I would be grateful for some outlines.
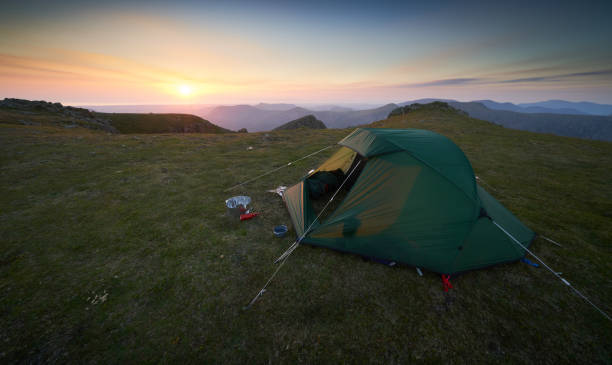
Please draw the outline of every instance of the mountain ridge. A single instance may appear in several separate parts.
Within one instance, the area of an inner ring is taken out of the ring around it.
[[[608,115],[612,114],[612,105],[589,102],[584,101],[580,102],[571,102],[563,100],[557,100],[553,99],[547,101],[531,103],[521,103],[517,105],[524,107],[543,107],[548,108],[559,109],[568,108],[577,110],[583,114],[602,115]]]
[[[231,106],[220,106],[213,109],[204,115],[205,118],[211,120],[225,128],[233,130],[244,128],[254,132],[271,130],[283,124],[288,120],[294,120],[305,116],[311,114],[324,123],[329,128],[344,128],[368,123],[385,118],[391,110],[395,109],[398,105],[391,103],[372,109],[340,111],[330,110],[320,111],[312,110],[297,106],[291,109],[282,111],[276,110],[263,110],[251,105],[244,104]]]
[[[493,100],[487,99],[474,100],[466,102],[462,102],[454,99],[434,98],[425,98],[398,103],[400,107],[408,104],[419,103],[423,104],[437,101],[463,103],[478,102],[493,110],[505,110],[523,113],[539,113],[562,114],[574,114],[607,116],[612,114],[612,105],[606,104],[600,104],[589,102],[572,102],[561,100],[550,100],[542,102],[526,103],[522,103],[516,104],[508,102],[498,102]]]
[[[317,119],[314,115],[310,114],[303,117],[293,120],[273,129],[274,130],[287,130],[303,128],[316,129],[327,129],[326,125],[321,121]]]
[[[612,118],[609,116],[601,116],[578,114],[529,113],[522,113],[505,110],[493,110],[478,102],[467,102],[445,101],[449,106],[467,113],[470,117],[483,120],[509,128],[542,133],[550,133],[562,136],[574,137],[607,141],[612,141]],[[419,103],[411,103],[403,103],[405,108]],[[395,116],[402,111],[394,111]]]

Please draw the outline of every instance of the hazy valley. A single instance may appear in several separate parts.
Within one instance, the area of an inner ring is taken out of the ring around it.
[[[310,109],[292,104],[279,104],[261,103],[253,105],[170,105],[98,106],[90,106],[91,110],[122,113],[128,112],[147,113],[189,113],[202,117],[219,126],[231,130],[237,131],[244,128],[251,132],[272,130],[288,122],[311,114],[323,122],[328,128],[342,128],[361,125],[384,119],[394,110],[399,107],[416,103],[426,104],[435,101],[443,101],[456,108],[464,111],[473,117],[502,125],[508,128],[575,137],[611,141],[612,137],[612,105],[589,103],[578,103],[555,100],[540,103],[522,104],[500,103],[489,100],[482,100],[470,102],[461,102],[449,99],[434,99],[430,98],[396,103],[390,103],[379,107],[366,109],[354,109],[333,104],[323,105]]]

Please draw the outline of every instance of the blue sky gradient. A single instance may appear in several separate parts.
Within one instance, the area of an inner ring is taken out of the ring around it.
[[[435,97],[467,100],[488,98],[502,101],[525,102],[550,99],[585,100],[612,104],[612,2],[463,1],[377,2],[276,2],[230,1],[215,3],[199,2],[107,2],[81,1],[55,3],[38,1],[21,1],[4,4],[0,19],[0,96],[49,99],[77,103],[232,103],[265,101],[308,102],[396,102],[423,97]],[[193,93],[182,95],[176,91],[186,84]]]

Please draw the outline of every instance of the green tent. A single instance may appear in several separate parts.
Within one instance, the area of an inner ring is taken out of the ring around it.
[[[525,256],[525,250],[513,242],[509,234],[527,248],[535,237],[535,233],[527,227],[493,197],[477,184],[471,164],[459,147],[446,137],[430,131],[413,129],[389,129],[359,128],[339,142],[342,148],[321,166],[298,183],[285,191],[284,199],[300,242],[379,259],[403,263],[443,274],[451,274],[517,260]],[[334,191],[343,183],[351,188],[336,209],[322,221],[317,220],[311,199],[325,192],[320,189]],[[504,233],[496,223],[509,233]]]

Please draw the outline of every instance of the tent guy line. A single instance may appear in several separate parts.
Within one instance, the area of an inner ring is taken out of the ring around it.
[[[320,217],[327,207],[333,200],[337,194],[339,192],[346,182],[357,168],[362,161],[358,161],[351,171],[346,177],[342,183],[323,208],[319,214],[315,219],[299,238],[275,261],[275,264],[279,262],[281,263],[271,276],[264,286],[245,308],[245,309],[249,309],[263,294],[268,286],[285,263],[291,254],[299,245],[301,241],[306,235],[310,229]]]
[[[494,220],[492,220],[492,223],[502,230],[505,234],[511,238],[513,242],[517,244],[526,251],[530,254],[537,260],[547,269],[552,273],[565,284],[571,288],[575,292],[588,303],[592,306],[598,311],[606,318],[612,322],[612,318],[605,312],[592,302],[584,295],[577,289],[570,284],[567,280],[560,276],[557,272],[552,269],[545,263],[536,255],[522,244],[500,225]]]
[[[328,206],[334,199],[338,192],[339,192],[346,182],[357,168],[360,165],[361,161],[358,161],[357,163],[333,195],[313,221],[300,237],[274,262],[275,264],[287,257],[291,254],[300,243],[303,239],[310,231],[314,224],[316,223]]]
[[[565,279],[561,277],[559,272],[553,270],[546,264],[537,256],[523,245],[513,236],[508,232],[500,225],[496,221],[492,220],[493,223],[512,239],[513,242],[516,243],[536,259],[547,269],[551,272],[565,284],[568,286],[587,302],[603,315],[603,316],[609,320],[612,320],[610,316],[596,305],[577,289],[573,286]],[[562,245],[555,241],[543,235],[539,235],[540,237],[549,242],[550,242],[559,247],[563,247]],[[499,192],[486,182],[476,175],[476,179],[483,183],[495,191],[499,193]]]
[[[490,188],[497,193],[501,195],[504,195],[499,192],[499,191],[489,184],[484,181],[483,179],[478,176],[476,176],[476,179],[484,184]],[[549,242],[554,244],[559,247],[563,247],[561,244],[549,238],[538,233],[538,236]]]
[[[544,239],[558,246],[559,247],[563,247],[562,245],[555,241],[547,237],[543,236],[540,236]]]
[[[265,173],[243,182],[226,189],[225,192],[232,190],[236,188],[254,181],[260,178],[268,175],[281,169],[292,165],[295,163],[315,155],[332,147],[336,146],[336,144],[332,144],[317,151],[305,156],[293,161],[289,162],[269,171]]]
[[[281,262],[281,263],[270,277],[264,286],[258,293],[250,302],[246,307],[243,307],[244,310],[248,310],[263,294],[266,290],[266,289],[283,266],[286,263],[287,259],[286,259]]]

